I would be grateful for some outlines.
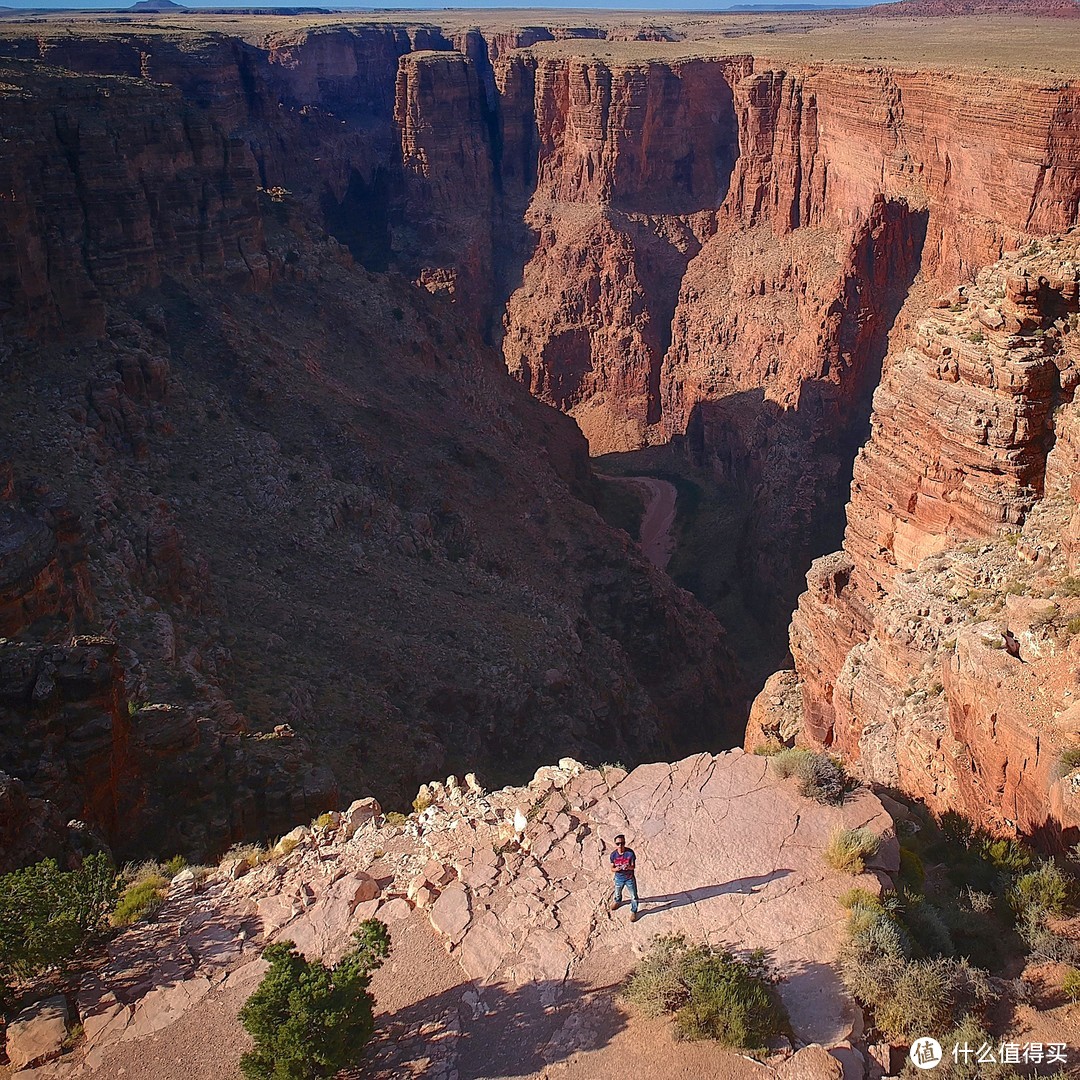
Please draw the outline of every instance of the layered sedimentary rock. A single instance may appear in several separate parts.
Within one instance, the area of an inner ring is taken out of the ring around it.
[[[112,65],[120,74],[60,76],[37,59],[4,62],[41,179],[29,218],[9,217],[11,246],[49,243],[47,290],[54,312],[75,281],[89,282],[102,322],[82,325],[5,310],[3,429],[16,451],[2,519],[5,559],[0,615],[23,664],[70,646],[71,633],[107,630],[116,650],[109,708],[37,709],[38,676],[13,679],[4,729],[37,733],[3,746],[0,762],[36,798],[57,799],[63,817],[82,815],[122,854],[176,850],[195,856],[326,808],[342,787],[403,801],[421,777],[465,761],[508,776],[567,747],[596,760],[627,760],[734,739],[744,695],[718,625],[594,511],[586,444],[571,422],[537,403],[511,380],[462,300],[491,264],[491,233],[440,232],[424,198],[494,191],[485,137],[476,136],[473,157],[454,159],[456,141],[486,118],[476,60],[449,50],[416,52],[419,30],[363,44],[346,35],[322,35],[299,59],[284,40],[268,51],[214,41],[192,55],[170,40],[106,42],[67,59],[82,72]],[[355,222],[380,168],[393,170],[409,220],[376,215],[376,237],[346,236],[354,255],[325,231],[339,211]],[[399,247],[406,276],[365,271],[388,236]],[[217,252],[248,256],[242,236],[258,242],[256,269],[236,280]],[[457,129],[434,123],[431,102],[454,84]],[[47,38],[5,47],[57,63],[67,55]],[[51,477],[63,515],[27,497],[39,475]],[[65,152],[64,116],[99,136]],[[457,242],[479,238],[471,277]],[[12,296],[37,279],[19,263]],[[206,245],[193,255],[179,219]],[[140,65],[183,91],[133,73]],[[479,199],[473,221],[482,225],[490,209]],[[79,212],[66,227],[69,191]]]
[[[1080,374],[1077,328],[1080,239],[1076,234],[1039,243],[979,274],[976,283],[942,298],[918,325],[913,344],[891,355],[874,401],[871,438],[857,458],[843,551],[816,561],[791,625],[791,647],[802,695],[802,742],[835,748],[872,778],[922,796],[935,810],[958,809],[984,824],[1061,844],[1080,826],[1080,781],[1058,765],[1063,751],[1080,741],[1075,700],[1077,659],[1071,522],[1075,519],[1076,407],[1072,399]]]
[[[265,283],[267,272],[257,200],[257,178],[242,142],[229,136],[209,114],[185,103],[177,89],[121,78],[80,78],[68,72],[49,74],[36,72],[39,93],[28,95],[7,88],[2,102],[5,139],[11,148],[0,167],[0,265],[4,267],[0,286],[6,299],[5,321],[31,332],[101,335],[104,325],[103,299],[159,284],[165,272],[219,279],[233,287]]]

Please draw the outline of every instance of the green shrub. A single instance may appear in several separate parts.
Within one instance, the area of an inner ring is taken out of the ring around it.
[[[770,765],[777,777],[784,779],[797,774],[805,761],[812,757],[812,753],[804,748],[796,747],[782,750],[771,758]]]
[[[885,911],[886,907],[882,897],[877,896],[862,887],[854,886],[846,891],[838,897],[838,902],[843,909],[849,911],[857,909],[879,911]]]
[[[1016,878],[1010,894],[1010,900],[1020,920],[1032,917],[1063,914],[1069,901],[1070,883],[1063,871],[1052,861],[1045,861],[1037,868]]]
[[[106,854],[97,853],[87,857],[78,869],[64,872],[53,859],[49,859],[0,877],[0,980],[29,978],[49,968],[62,965],[71,958],[83,943],[104,927],[109,910],[115,902],[117,891],[115,869]]]
[[[727,1047],[764,1051],[772,1038],[779,1033],[778,1012],[760,964],[744,963],[728,953],[717,952],[692,967],[688,974],[689,1001],[675,1013],[675,1029],[678,1037],[690,1040],[711,1039]]]
[[[307,961],[288,940],[269,946],[262,955],[271,963],[262,982],[241,1010],[238,1017],[255,1042],[254,1049],[241,1058],[241,1071],[248,1080],[315,1080],[332,1077],[344,1067],[354,1064],[374,1031],[373,998],[368,989],[371,976],[389,954],[390,941],[386,926],[377,920],[365,920],[353,937],[353,946],[332,969],[318,961]]]
[[[1066,625],[1066,629],[1069,636],[1074,636],[1080,633],[1080,617],[1075,617],[1070,619]]]
[[[1030,867],[1033,859],[1031,851],[1015,839],[982,837],[977,848],[979,858],[1007,876],[1014,876]]]
[[[311,824],[312,829],[321,831],[329,829],[335,822],[335,817],[329,812],[324,812],[313,820]]]
[[[402,826],[408,820],[404,814],[396,811],[391,811],[385,814],[385,819],[387,824],[393,826]]]
[[[826,863],[833,869],[854,874],[861,874],[865,869],[865,860],[876,854],[879,847],[879,837],[867,828],[848,829],[840,828],[833,832],[825,849],[824,856]]]
[[[167,894],[169,881],[159,873],[155,872],[141,876],[126,888],[110,917],[111,924],[116,927],[126,927],[142,919],[151,917],[160,909]]]
[[[755,756],[773,757],[781,753],[785,748],[782,743],[774,739],[770,739],[762,743],[757,744],[753,750]]]
[[[687,990],[682,970],[691,949],[683,935],[666,935],[655,938],[650,951],[627,980],[623,988],[623,995],[640,1009],[646,1016],[655,1017],[676,1011],[687,999]]]
[[[1080,1000],[1080,969],[1070,967],[1063,976],[1062,985],[1062,990],[1065,995],[1071,1002],[1075,1003]]]
[[[1077,769],[1080,769],[1080,746],[1075,746],[1066,748],[1061,752],[1060,759],[1061,770],[1063,774],[1067,774]]]
[[[163,864],[163,872],[170,880],[183,870],[188,867],[188,863],[185,857],[181,855],[176,855]]]
[[[902,845],[899,852],[900,858],[900,877],[901,881],[917,890],[921,890],[925,881],[925,870],[922,858],[918,853]]]
[[[1061,595],[1073,597],[1080,596],[1080,577],[1072,576],[1067,576],[1057,585],[1055,591]]]
[[[624,985],[624,996],[648,1015],[674,1014],[676,1036],[681,1039],[712,1039],[725,1046],[754,1051],[763,1051],[773,1037],[781,1032],[784,1020],[782,1008],[775,999],[766,977],[761,954],[755,954],[747,962],[707,945],[691,946],[681,934],[656,938],[650,952]]]
[[[908,1041],[916,1036],[945,1031],[974,1009],[982,1008],[991,998],[989,982],[984,972],[970,966],[965,961],[947,957],[917,960],[888,955],[876,955],[850,948],[842,955],[841,972],[845,985],[858,1000],[873,1010],[876,1025],[891,1041]]]
[[[930,957],[955,955],[956,949],[950,931],[939,909],[921,896],[908,897],[904,907],[903,922],[918,950],[922,955]]]
[[[941,1063],[931,1071],[918,1070],[909,1060],[901,1074],[903,1080],[916,1080],[921,1077],[931,1076],[936,1080],[1019,1080],[1019,1074],[1010,1065],[990,1061],[978,1062],[977,1049],[987,1045],[993,1046],[997,1058],[997,1047],[1000,1041],[991,1036],[975,1016],[968,1015],[962,1018],[957,1026],[948,1031],[938,1031],[931,1033],[939,1038],[943,1051]],[[954,1061],[953,1050],[956,1046],[967,1047],[973,1051],[970,1055],[957,1054]]]

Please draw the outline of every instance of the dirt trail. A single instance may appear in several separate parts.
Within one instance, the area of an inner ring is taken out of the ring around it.
[[[675,543],[672,533],[675,517],[677,490],[670,482],[653,477],[643,476],[622,478],[644,489],[646,493],[646,504],[640,531],[640,544],[647,558],[660,569],[666,569],[674,550]]]

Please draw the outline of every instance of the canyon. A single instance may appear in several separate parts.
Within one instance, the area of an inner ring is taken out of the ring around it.
[[[234,1014],[266,970],[262,947],[284,937],[329,960],[358,920],[375,914],[392,928],[398,963],[379,974],[380,1031],[364,1067],[377,1076],[622,1075],[664,1034],[659,1020],[627,1019],[613,992],[658,931],[764,951],[790,1021],[790,1039],[764,1065],[698,1045],[665,1044],[658,1075],[881,1077],[897,1047],[880,1045],[837,973],[847,924],[842,898],[853,881],[872,895],[909,886],[913,849],[900,849],[931,817],[966,821],[1064,856],[1080,840],[1080,44],[1071,0],[1019,14],[1009,0],[904,0],[887,13],[427,15],[139,12],[0,16],[0,874],[49,856],[70,867],[106,848],[118,862],[184,855],[158,917],[112,935],[64,983],[64,994],[8,1025],[8,1055],[23,1064],[56,1056],[40,1076],[142,1076],[147,1067],[233,1076],[243,1043]],[[791,746],[835,753],[853,775],[837,806],[800,794],[764,757]],[[638,847],[649,892],[641,926],[607,910],[606,846],[620,828]],[[856,878],[821,856],[841,827],[869,828],[878,852]],[[47,1029],[57,1036],[47,1055],[18,1048]]]
[[[503,781],[560,752],[631,761],[744,741],[742,721],[763,676],[788,660],[783,635],[811,560],[841,543],[848,491],[876,490],[883,506],[910,499],[937,466],[916,464],[951,444],[947,418],[917,420],[926,440],[865,449],[874,391],[902,430],[922,404],[904,361],[926,306],[1004,254],[1076,225],[1080,203],[1080,88],[1070,44],[1047,21],[1038,45],[1003,68],[998,56],[1017,26],[988,21],[950,64],[855,16],[522,23],[448,16],[438,21],[224,16],[189,26],[184,15],[4,20],[0,40],[5,155],[0,167],[6,439],[4,497],[5,756],[13,800],[54,798],[126,851],[152,840],[193,853],[315,812],[345,791],[402,800],[431,772],[477,766]],[[596,515],[604,482],[586,456],[660,462],[721,494],[731,511],[727,539],[712,551],[727,630]],[[754,714],[804,703],[782,727],[856,759],[862,708],[837,726],[834,701],[839,667],[869,632],[870,608],[890,592],[876,533],[849,515],[845,554],[810,572],[811,594],[837,598],[847,566],[861,598],[837,637],[801,602],[791,632],[795,673],[774,678]],[[1039,499],[1045,433],[982,466],[974,449],[956,468],[989,479],[966,516],[925,521],[892,537],[906,570],[949,543],[1021,525]],[[1072,393],[1066,381],[1019,387],[1024,422],[1042,431]],[[97,689],[54,690],[53,670],[93,662]],[[897,55],[879,62],[848,56],[874,40]],[[199,792],[179,820],[167,809],[178,790]]]

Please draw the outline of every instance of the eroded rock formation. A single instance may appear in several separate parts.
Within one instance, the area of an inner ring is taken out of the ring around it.
[[[871,438],[857,458],[843,551],[815,561],[791,625],[791,646],[802,698],[801,742],[835,748],[871,778],[921,796],[936,810],[957,809],[983,825],[1038,838],[1051,845],[1067,844],[1080,826],[1080,779],[1061,764],[1062,751],[1079,743],[1076,618],[1074,545],[1077,387],[1080,371],[1077,327],[1080,238],[1075,233],[1037,243],[978,274],[976,282],[940,299],[918,324],[912,344],[891,354],[874,401]],[[759,722],[747,739],[757,739],[766,726]]]

